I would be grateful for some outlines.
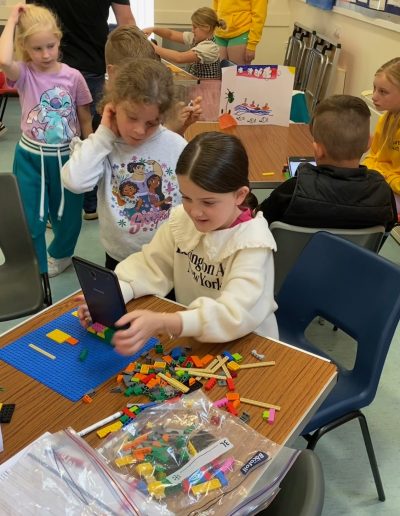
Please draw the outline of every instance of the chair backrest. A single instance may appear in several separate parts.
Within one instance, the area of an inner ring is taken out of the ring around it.
[[[278,221],[271,223],[270,228],[277,245],[277,251],[274,256],[275,272],[275,282],[274,290],[277,294],[287,274],[293,266],[301,252],[314,234],[319,231],[324,231],[335,234],[373,251],[378,251],[380,245],[385,232],[384,226],[377,226],[360,229],[314,228],[310,228],[292,225]]]
[[[320,516],[323,508],[325,489],[324,477],[321,463],[317,455],[311,450],[306,449],[301,452],[281,483],[281,490],[273,501],[265,510],[258,514],[264,516],[288,516],[292,515],[301,516]]]
[[[0,321],[9,320],[33,313],[41,309],[44,303],[42,282],[37,259],[31,236],[29,232],[15,175],[0,172],[0,249],[4,257],[4,262],[0,266]]]
[[[304,333],[309,324],[319,315],[344,331],[357,342],[356,357],[353,370],[342,369],[339,382],[345,378],[357,387],[357,401],[359,409],[371,403],[375,395],[380,376],[389,347],[400,317],[400,267],[375,253],[335,235],[321,231],[314,235],[301,254],[286,278],[277,296],[278,309],[276,315],[281,339],[317,353],[318,349],[307,340]]]

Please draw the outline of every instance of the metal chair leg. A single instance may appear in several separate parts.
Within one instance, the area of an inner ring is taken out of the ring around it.
[[[385,495],[380,475],[372,442],[370,435],[369,430],[365,416],[361,412],[358,418],[363,436],[365,445],[367,452],[376,487],[378,493],[378,497],[380,501],[385,501]]]
[[[311,434],[307,434],[303,435],[307,442],[307,449],[314,450],[320,438],[327,433],[336,428],[354,419],[358,419],[361,429],[365,445],[378,494],[378,499],[381,501],[385,501],[385,495],[382,482],[379,471],[373,446],[365,416],[361,411],[357,410],[337,419],[318,429]]]
[[[48,273],[41,273],[44,296],[44,303],[46,307],[52,305],[52,297],[49,279]]]

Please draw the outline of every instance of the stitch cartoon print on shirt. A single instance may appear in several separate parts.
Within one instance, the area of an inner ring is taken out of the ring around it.
[[[174,173],[168,166],[151,159],[138,159],[134,155],[129,163],[114,164],[112,176],[112,195],[111,206],[117,213],[119,217],[118,223],[119,227],[129,227],[130,234],[135,234],[141,231],[154,231],[160,223],[168,218],[171,206],[178,203],[179,194],[176,183],[173,183]]]
[[[77,133],[77,124],[73,102],[71,96],[65,88],[56,86],[47,90],[41,95],[39,104],[34,107],[29,113],[27,120],[27,124],[35,124],[31,131],[35,139],[40,142],[52,144],[69,142]]]

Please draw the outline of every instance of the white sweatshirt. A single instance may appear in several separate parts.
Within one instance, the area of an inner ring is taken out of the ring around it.
[[[108,255],[119,262],[134,252],[140,251],[144,243],[148,243],[162,223],[168,219],[171,208],[181,202],[175,170],[178,157],[187,143],[181,136],[161,126],[154,134],[140,145],[133,147],[118,139],[111,130],[101,125],[85,140],[74,138],[71,145],[71,158],[62,168],[62,177],[65,187],[75,193],[80,193],[92,190],[98,183],[98,207],[101,241]]]
[[[183,323],[182,337],[191,336],[203,342],[228,342],[254,331],[266,337],[278,338],[278,330],[274,312],[277,308],[273,295],[274,277],[273,251],[277,247],[261,212],[251,220],[227,229],[204,233],[198,232],[181,205],[171,211],[169,221],[158,230],[150,244],[143,246],[142,252],[133,254],[117,266],[116,271],[119,278],[125,301],[150,294],[164,296],[174,287],[177,301],[189,308],[179,313]]]

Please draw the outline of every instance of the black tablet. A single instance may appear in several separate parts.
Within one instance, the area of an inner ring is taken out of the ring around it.
[[[288,158],[288,170],[290,177],[295,177],[297,174],[297,170],[300,164],[308,162],[309,163],[316,165],[315,158],[314,156],[305,157],[293,156]]]
[[[88,307],[90,314],[93,323],[97,322],[108,327],[114,327],[115,322],[127,312],[117,276],[113,271],[84,259],[73,255],[72,261]]]

